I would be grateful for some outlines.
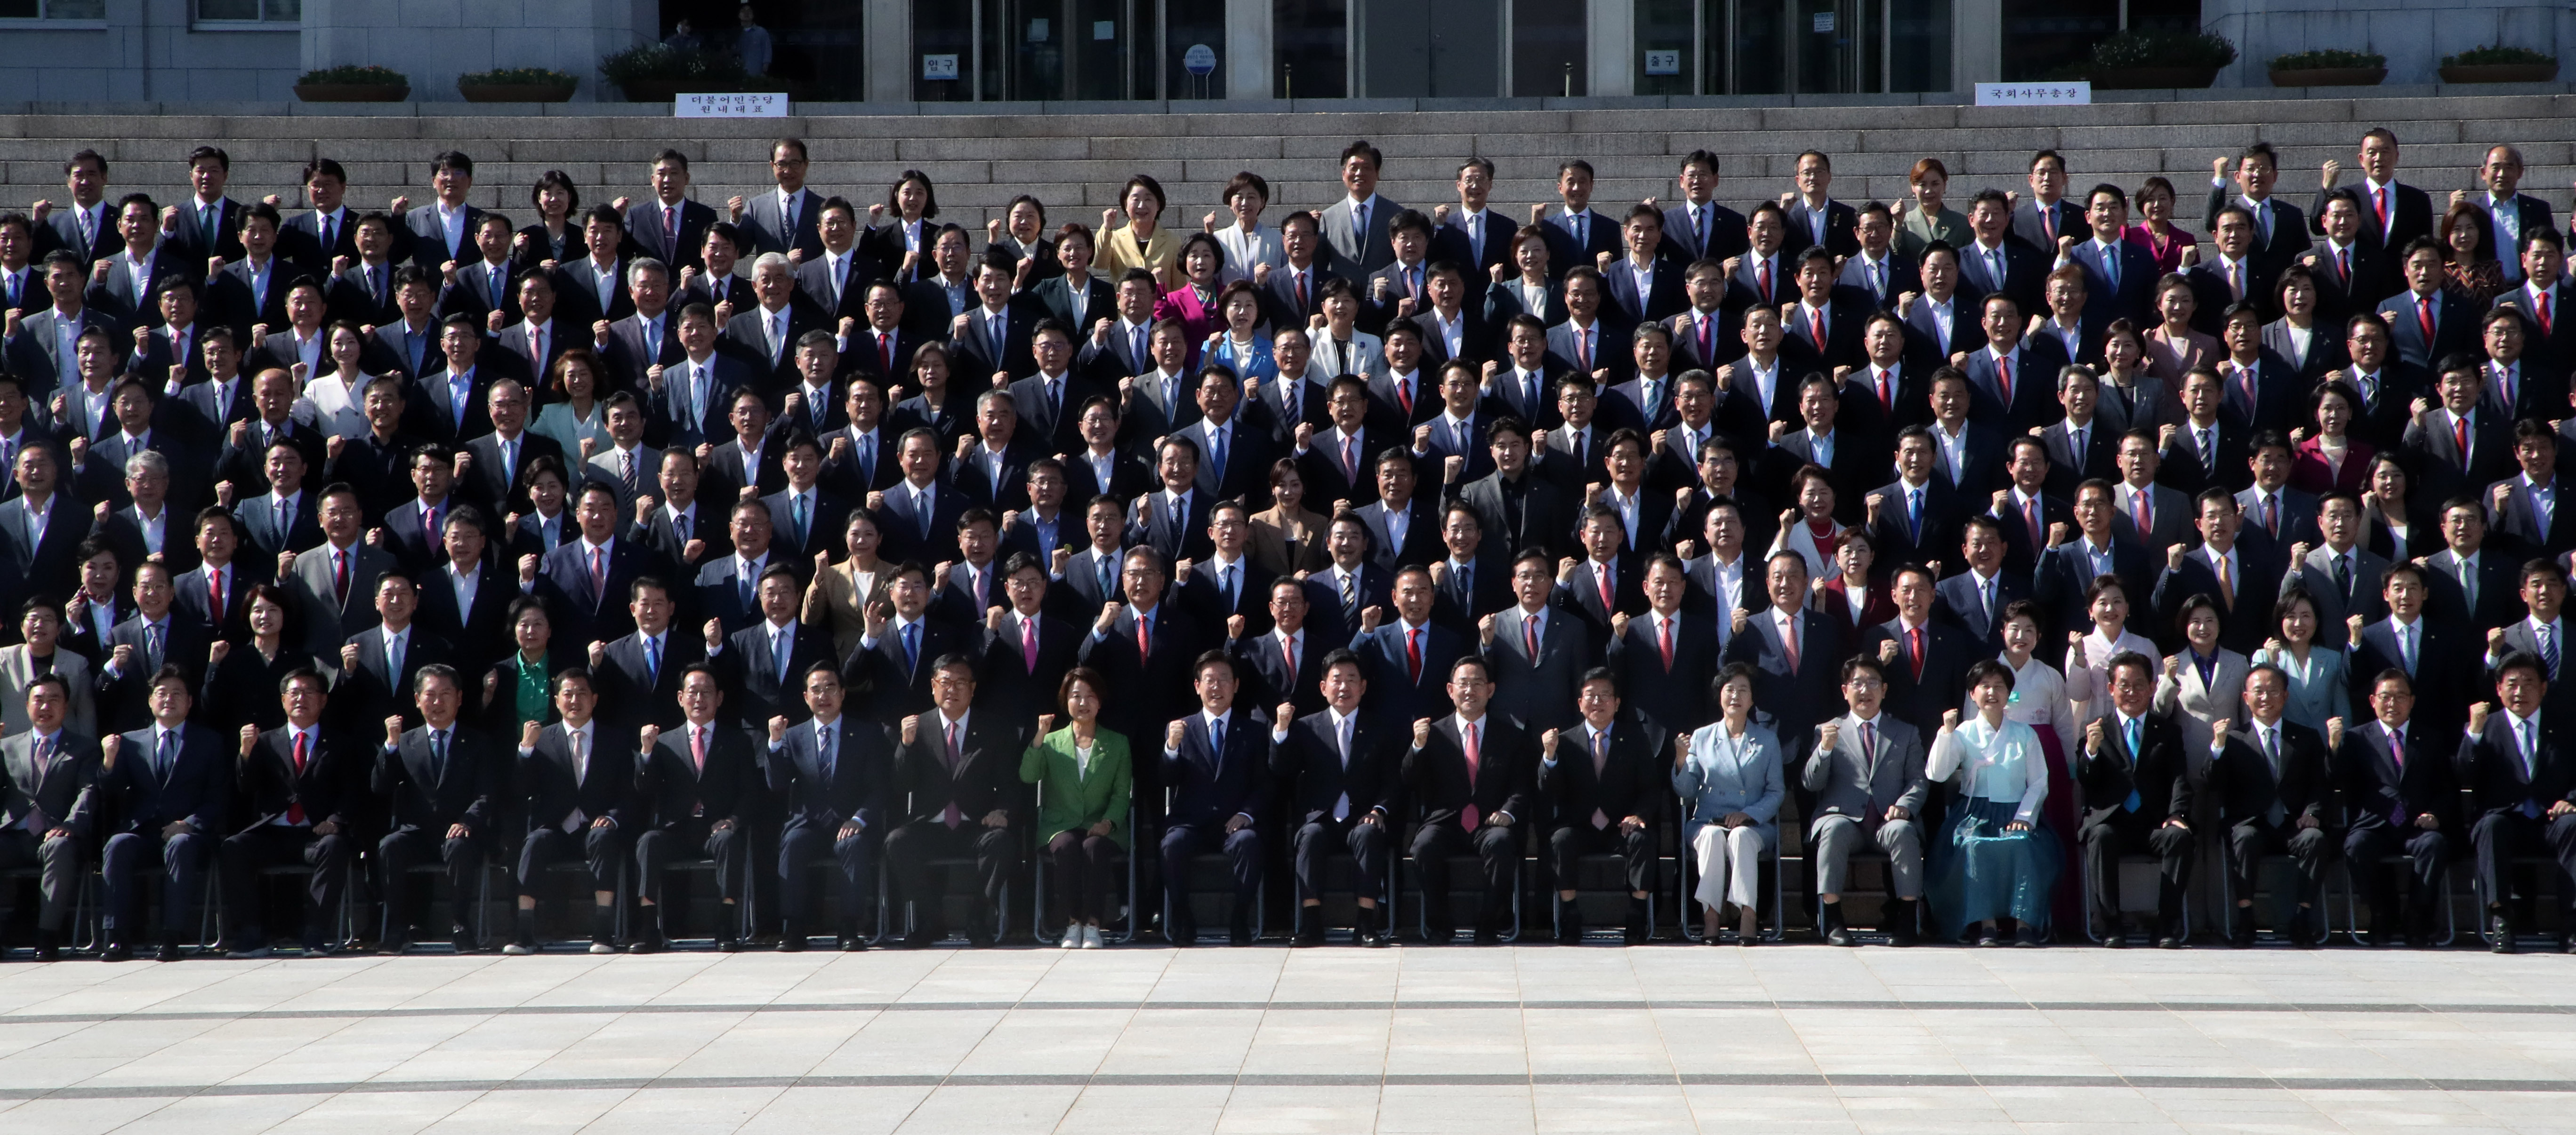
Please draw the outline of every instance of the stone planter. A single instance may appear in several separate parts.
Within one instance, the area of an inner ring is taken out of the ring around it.
[[[510,102],[531,103],[557,103],[569,101],[575,90],[575,84],[519,84],[467,83],[460,81],[457,88],[466,101],[480,103]]]
[[[638,79],[619,84],[626,99],[632,102],[672,102],[681,90],[693,88],[703,90],[711,89],[707,84],[681,79]]]
[[[2311,68],[2272,70],[2269,74],[2272,86],[2279,87],[2366,86],[2378,85],[2386,78],[2386,67],[2341,67],[2337,68]]]
[[[2441,79],[2446,84],[2513,83],[2533,83],[2554,81],[2558,71],[2558,64],[2553,61],[2545,64],[2494,64],[2446,66],[2438,68]]]
[[[2108,69],[2096,72],[2092,81],[2095,87],[2101,89],[2125,90],[2175,88],[2180,89],[2206,88],[2212,85],[2220,68],[2205,66],[2166,66]]]
[[[294,90],[299,99],[306,102],[401,102],[408,98],[411,89],[406,85],[371,84],[317,83],[295,85]]]

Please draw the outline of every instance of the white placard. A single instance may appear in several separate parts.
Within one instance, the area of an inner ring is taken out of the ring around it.
[[[1649,50],[1644,52],[1644,73],[1649,76],[1676,76],[1680,74],[1680,50]]]
[[[2092,103],[2092,88],[2088,80],[2053,82],[1983,82],[1975,84],[1975,106],[2088,105]]]
[[[736,93],[685,93],[675,96],[675,118],[776,118],[789,116],[789,96],[782,92],[740,92]]]
[[[954,53],[926,54],[922,56],[922,79],[927,80],[954,80],[959,78],[959,55]]]

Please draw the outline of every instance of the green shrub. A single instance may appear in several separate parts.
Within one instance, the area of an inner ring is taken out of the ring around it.
[[[680,49],[657,43],[648,43],[603,57],[600,66],[600,74],[609,81],[621,85],[636,80],[698,80],[729,85],[739,82],[742,73],[739,61],[731,55],[691,49]]]
[[[2526,48],[2493,45],[2443,57],[2441,66],[2516,65],[2548,65],[2556,61],[2552,56]]]
[[[410,81],[406,75],[382,66],[344,65],[307,72],[298,79],[299,84],[329,84],[410,86]]]
[[[2114,69],[2158,67],[2223,67],[2237,59],[2237,51],[2232,42],[2217,34],[2130,29],[2109,36],[2094,47],[2092,61],[2098,69]]]
[[[578,78],[572,74],[545,68],[505,68],[461,75],[457,81],[461,84],[484,85],[527,85],[557,87],[569,87],[577,84]]]
[[[2339,69],[2354,68],[2363,69],[2386,67],[2386,59],[2383,55],[2335,49],[2324,49],[2277,56],[2269,62],[2268,71]]]

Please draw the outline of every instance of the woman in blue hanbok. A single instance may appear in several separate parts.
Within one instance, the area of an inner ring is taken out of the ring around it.
[[[2001,945],[2001,919],[2015,919],[2014,944],[2035,947],[2043,942],[2049,925],[2051,892],[2060,863],[2056,842],[2042,831],[2041,809],[2048,789],[2044,750],[2033,728],[2006,716],[2014,686],[2013,671],[1998,661],[1988,660],[1971,665],[1967,676],[1976,713],[1963,724],[1957,711],[1948,712],[1928,758],[1927,778],[1935,783],[1957,779],[1946,836],[1934,847],[1933,908],[1947,937],[1957,941],[1971,922],[1977,925],[1979,946]]]

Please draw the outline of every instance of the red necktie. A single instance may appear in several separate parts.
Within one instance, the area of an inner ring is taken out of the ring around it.
[[[1800,652],[1797,639],[1797,622],[1795,614],[1789,614],[1781,626],[1783,647],[1790,670],[1793,674],[1800,666]]]
[[[2265,526],[2270,535],[2276,538],[2280,535],[2279,521],[2278,496],[2274,495],[2266,497],[2265,504]]]
[[[1480,748],[1476,726],[1462,723],[1461,730],[1463,752],[1467,768],[1471,796],[1480,770]],[[1481,815],[1476,805],[1471,801],[1461,811],[1461,822],[1464,830],[1471,833],[1479,826]]]
[[[2545,291],[2537,294],[2537,320],[2545,336],[2551,333],[2552,316],[2551,312],[2550,295]]]
[[[1606,772],[1608,735],[1607,730],[1593,732],[1591,744],[1591,753],[1596,785]],[[1596,807],[1592,817],[1592,822],[1596,830],[1605,829],[1608,825],[1608,817],[1603,809]]]
[[[1281,654],[1292,683],[1298,670],[1297,660],[1294,653],[1294,643],[1292,638],[1283,637],[1280,641]]]
[[[1414,401],[1410,387],[1410,382],[1405,379],[1399,378],[1394,381],[1395,389],[1398,399],[1405,414],[1409,416],[1413,409]]]
[[[1029,673],[1033,675],[1036,669],[1038,652],[1036,625],[1033,618],[1022,617],[1022,642],[1025,664]]]
[[[1995,360],[2000,391],[2007,411],[2013,399],[2013,382],[2011,372],[2011,359],[2009,355],[1998,355]]]
[[[220,628],[227,611],[224,603],[222,569],[210,568],[208,574],[210,613],[210,619]],[[301,734],[299,734],[299,745],[301,742]]]
[[[2035,552],[2042,547],[2044,538],[2041,527],[2038,497],[2034,496],[2024,502],[2023,506],[2027,536]]]
[[[1537,621],[1525,614],[1523,621],[1526,655],[1534,665],[1537,661],[1540,653],[1537,626]]]
[[[1295,277],[1297,306],[1302,314],[1309,308],[1307,281],[1306,273],[1300,270]]]
[[[693,725],[690,729],[691,747],[692,755],[697,771],[703,773],[706,764],[707,750],[706,727]]]
[[[605,549],[594,548],[591,553],[591,572],[593,576],[595,597],[605,593]]]
[[[1578,328],[1575,333],[1578,368],[1588,375],[1592,369],[1591,362],[1590,333],[1586,330]]]
[[[295,735],[292,757],[295,777],[300,780],[307,765],[308,755],[307,749],[308,739],[307,734],[300,730]],[[287,815],[289,824],[300,825],[304,823],[304,815],[299,798],[291,795]]]
[[[1422,675],[1423,661],[1421,651],[1421,638],[1423,631],[1418,628],[1406,632],[1406,653],[1409,676],[1414,683],[1419,684]]]
[[[1673,631],[1675,620],[1668,617],[1663,620],[1660,628],[1659,643],[1662,662],[1665,669],[1669,672],[1674,664],[1674,648]]]
[[[2430,297],[2419,297],[2418,306],[2418,320],[2426,349],[2429,351],[2433,345],[2436,333],[2434,316],[2431,307]]]
[[[2153,529],[2151,495],[2147,489],[2135,489],[2133,493],[2133,518],[2141,540],[2147,540]]]
[[[1594,569],[1605,616],[1615,612],[1613,593],[1612,569],[1608,564],[1594,563]]]
[[[1698,317],[1697,324],[1699,361],[1705,364],[1713,360],[1713,326],[1715,322],[1715,314],[1705,314]]]
[[[333,557],[334,561],[334,581],[337,603],[345,609],[349,596],[349,552],[335,548]]]
[[[895,343],[895,333],[890,331],[880,333],[880,346],[884,361],[884,373],[890,376],[897,374]]]
[[[1136,630],[1137,644],[1141,664],[1149,659],[1151,647],[1150,638],[1150,616],[1141,616],[1136,619]]]
[[[1883,368],[1874,368],[1877,390],[1884,408],[1893,410],[1893,402],[1892,389],[1888,372]]]
[[[1767,257],[1757,262],[1757,303],[1769,303],[1772,297],[1772,279],[1769,261]]]
[[[2455,441],[2458,458],[2462,465],[2466,466],[2469,456],[2469,439],[2465,417],[2455,416],[2454,421]]]
[[[1819,351],[1825,350],[1827,346],[1820,310],[1811,306],[1807,310],[1810,338]]]
[[[1922,680],[1925,661],[1924,631],[1921,627],[1909,629],[1911,664],[1914,679],[1918,682]]]
[[[2387,190],[2383,187],[2374,189],[2372,196],[2375,216],[2384,233],[2388,226],[2389,221],[2386,202]]]
[[[664,209],[666,236],[676,256],[681,247],[679,227],[676,218],[676,207],[666,205]]]

